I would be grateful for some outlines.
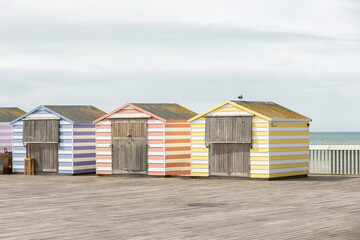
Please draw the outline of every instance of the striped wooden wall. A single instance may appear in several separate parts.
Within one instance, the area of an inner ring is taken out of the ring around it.
[[[148,153],[148,175],[161,175],[161,176],[165,175],[165,125],[162,121],[152,118],[148,119],[148,146],[149,144]]]
[[[96,140],[95,136],[96,132],[95,125],[91,122],[76,122],[73,126],[73,155],[74,159],[73,164],[73,174],[86,173],[91,173],[96,171]]]
[[[73,143],[72,139],[73,133],[73,124],[63,119],[60,119],[60,134],[58,153],[58,173],[73,174]],[[13,172],[24,172],[23,165],[24,159],[26,156],[26,148],[23,144],[22,140],[23,126],[23,121],[18,121],[13,124]],[[35,112],[25,117],[25,119],[59,119],[59,117],[49,112],[44,109],[40,109]]]
[[[112,142],[111,137],[111,123],[110,119],[106,119],[97,123],[96,124],[96,173],[99,174],[112,174],[112,170],[111,145]]]
[[[171,121],[167,121],[165,125],[165,175],[191,175],[191,162],[190,157],[191,151],[190,128],[190,124],[185,120],[175,120]]]
[[[12,151],[12,127],[10,123],[8,122],[0,122],[0,152],[4,152],[5,147],[7,150],[8,151]]]

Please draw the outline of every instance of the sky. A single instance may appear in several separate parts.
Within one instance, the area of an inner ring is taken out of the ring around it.
[[[233,0],[130,0],[126,1],[116,0],[87,1],[73,0],[54,1],[50,0],[0,0],[0,98],[2,107],[15,106],[28,111],[40,105],[61,104],[80,104],[93,105],[108,112],[128,102],[144,102],[177,103],[199,113],[230,99],[235,99],[242,93],[247,101],[273,101],[313,119],[310,131],[360,131],[360,40],[360,1],[350,0],[257,0],[251,1]]]

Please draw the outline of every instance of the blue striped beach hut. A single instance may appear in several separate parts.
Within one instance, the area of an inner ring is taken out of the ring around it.
[[[41,105],[16,119],[11,122],[13,129],[13,173],[24,172],[24,158],[28,157],[35,158],[35,173],[40,174],[52,173],[69,174],[91,173],[96,171],[96,141],[95,137],[96,131],[93,121],[106,113],[92,106],[58,105]]]

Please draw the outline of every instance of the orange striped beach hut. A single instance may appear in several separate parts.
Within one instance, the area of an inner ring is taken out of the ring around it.
[[[190,124],[187,120],[197,115],[197,114],[188,109],[177,104],[161,103],[128,103],[94,121],[96,128],[96,144],[97,174],[101,175],[106,174],[143,174],[164,176],[169,175],[191,175],[190,146]]]

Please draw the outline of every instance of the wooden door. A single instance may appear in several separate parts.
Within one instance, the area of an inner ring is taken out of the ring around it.
[[[248,177],[250,174],[250,144],[244,143],[213,143],[209,145],[209,153],[210,175],[227,176],[239,176]]]
[[[112,152],[113,172],[114,174],[121,173],[146,173],[147,171],[147,119],[117,119],[112,121]]]
[[[36,174],[43,173],[57,173],[58,171],[58,144],[50,143],[28,143],[26,147],[27,149],[27,157],[30,158],[34,158],[35,160],[35,172]]]

